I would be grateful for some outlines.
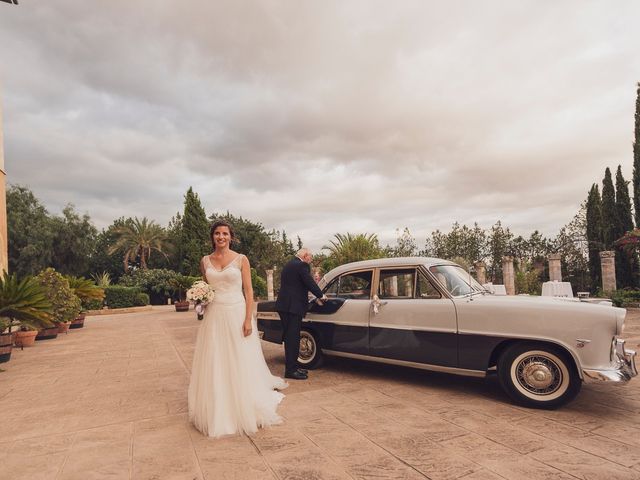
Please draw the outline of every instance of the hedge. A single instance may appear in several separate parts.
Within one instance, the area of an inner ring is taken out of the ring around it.
[[[140,287],[129,287],[116,285],[105,287],[105,304],[110,308],[123,308],[137,306],[149,305],[149,295],[141,291]]]

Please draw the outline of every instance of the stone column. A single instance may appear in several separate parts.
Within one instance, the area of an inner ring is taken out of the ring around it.
[[[474,265],[476,273],[476,278],[478,282],[483,286],[486,282],[487,284],[486,277],[486,266],[484,262],[480,261],[476,262]]]
[[[513,258],[512,256],[503,256],[502,259],[503,281],[507,295],[515,295],[515,278]]]
[[[550,281],[555,281],[562,282],[561,263],[561,254],[557,253],[549,255],[548,259],[549,265],[549,273]]]
[[[602,279],[602,287],[604,292],[611,292],[616,290],[616,282],[615,259],[615,251],[601,251],[599,253],[601,261]]]
[[[274,271],[275,270],[271,269],[270,270],[266,270],[267,278],[267,300],[272,301],[275,299],[274,290]]]
[[[2,111],[2,107],[0,103],[0,273],[3,271],[8,271],[8,240],[7,227],[6,204],[6,176],[4,162],[3,133]]]

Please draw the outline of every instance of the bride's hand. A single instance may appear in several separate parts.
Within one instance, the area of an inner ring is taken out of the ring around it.
[[[245,337],[250,335],[252,332],[252,327],[251,322],[244,322],[243,325],[243,334]]]

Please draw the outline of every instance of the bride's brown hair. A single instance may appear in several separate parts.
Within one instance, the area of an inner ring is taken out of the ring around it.
[[[237,243],[238,241],[233,228],[231,224],[226,221],[222,220],[217,220],[211,225],[210,230],[210,239],[212,243],[213,250],[215,251],[216,247],[215,246],[215,242],[213,238],[213,235],[216,229],[220,227],[226,227],[229,229],[231,241],[230,243]]]

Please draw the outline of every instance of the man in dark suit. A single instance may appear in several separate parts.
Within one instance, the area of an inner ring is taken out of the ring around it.
[[[307,378],[307,371],[299,368],[297,363],[300,345],[300,333],[302,320],[307,311],[308,303],[308,291],[321,300],[327,300],[310,274],[310,264],[312,260],[312,253],[305,247],[297,252],[296,256],[285,265],[281,273],[281,282],[275,308],[279,315],[282,323],[285,349],[285,378],[298,379],[302,380]]]

